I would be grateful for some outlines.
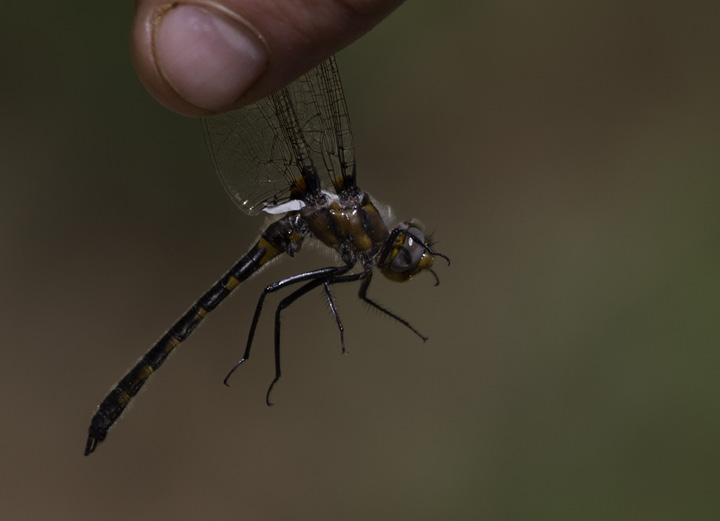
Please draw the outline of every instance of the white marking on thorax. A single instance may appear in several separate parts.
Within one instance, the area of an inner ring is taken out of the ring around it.
[[[262,210],[266,213],[273,215],[283,214],[294,211],[297,211],[306,206],[305,202],[298,199],[294,199],[278,205],[272,206],[267,206]]]

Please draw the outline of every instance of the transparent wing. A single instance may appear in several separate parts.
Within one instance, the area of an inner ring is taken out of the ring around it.
[[[355,192],[355,176],[354,152],[349,118],[335,59],[332,57],[279,91],[251,105],[235,111],[203,119],[203,127],[213,164],[230,196],[242,210],[251,215],[255,215],[267,207],[280,205],[292,199],[302,199],[309,203],[313,197],[319,196],[320,189],[335,190],[341,198]]]

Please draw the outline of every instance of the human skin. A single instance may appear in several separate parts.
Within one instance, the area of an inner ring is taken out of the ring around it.
[[[167,0],[135,0],[135,14],[131,38],[132,54],[139,77],[148,90],[164,105],[174,111],[190,116],[204,116],[240,107],[265,96],[286,84],[368,31],[399,5],[403,0],[183,0],[171,2]]]

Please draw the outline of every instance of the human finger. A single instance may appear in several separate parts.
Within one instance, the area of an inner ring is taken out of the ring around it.
[[[136,0],[136,14],[133,25],[132,40],[133,57],[140,79],[152,94],[168,108],[187,115],[202,116],[238,107],[258,99],[272,92],[334,53],[370,29],[400,4],[403,0],[184,0],[169,2],[165,0]]]

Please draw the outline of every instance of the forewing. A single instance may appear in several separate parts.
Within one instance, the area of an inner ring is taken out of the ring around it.
[[[255,103],[238,110],[203,119],[203,127],[213,164],[230,196],[248,214],[255,215],[267,207],[280,205],[293,198],[310,199],[319,195],[319,188],[336,189],[341,197],[350,189],[354,190],[354,153],[349,119],[339,76],[334,58],[330,58],[281,90]]]

